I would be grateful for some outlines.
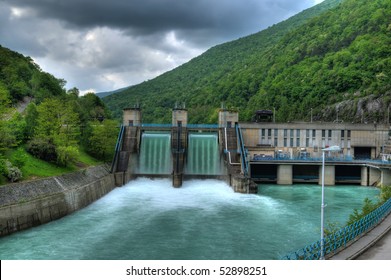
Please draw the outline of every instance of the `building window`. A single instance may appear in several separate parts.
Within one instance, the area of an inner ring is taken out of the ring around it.
[[[271,139],[272,137],[272,129],[268,129],[267,138],[268,136],[268,145],[271,145],[272,141]]]
[[[284,147],[287,147],[287,129],[284,129]]]
[[[306,147],[309,147],[309,140],[310,138],[309,139],[310,135],[309,137],[310,133],[310,131],[308,128],[306,131]]]
[[[134,125],[134,121],[133,120],[129,120],[128,123],[128,125],[132,127]]]
[[[278,129],[274,129],[274,146],[277,147],[278,145]]]
[[[296,147],[300,147],[300,129],[297,129],[296,134]]]
[[[290,147],[293,147],[294,145],[294,129],[290,129]]]
[[[265,129],[261,129],[261,144],[265,144]]]
[[[326,143],[328,144],[326,145],[331,145],[332,141],[332,130],[328,130],[328,138]]]
[[[347,133],[347,138],[350,139],[351,137],[351,130],[348,130]]]
[[[345,135],[345,131],[343,130],[341,130],[341,139],[344,139]]]

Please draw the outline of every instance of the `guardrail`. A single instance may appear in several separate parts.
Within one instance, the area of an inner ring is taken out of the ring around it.
[[[194,129],[217,129],[219,128],[218,124],[187,124],[187,128]]]
[[[327,259],[327,255],[336,253],[347,247],[351,243],[376,226],[391,213],[391,198],[372,212],[361,219],[341,229],[335,233],[327,236],[324,239],[324,254]],[[281,258],[283,260],[315,260],[320,259],[321,253],[321,240],[320,240],[305,247],[287,255]]]
[[[122,146],[123,134],[125,130],[125,126],[121,125],[119,133],[117,139],[116,143],[114,156],[111,167],[110,172],[111,173],[115,172],[114,171],[115,165],[118,157],[118,153],[119,153]]]
[[[373,159],[354,159],[350,157],[326,157],[324,162],[342,162],[353,163],[372,164],[391,165],[390,161],[377,160]],[[298,162],[296,161],[305,162],[322,162],[322,158],[305,158],[295,157],[291,158],[281,157],[266,156],[264,157],[260,156],[256,156],[251,159],[251,161],[255,162],[260,161],[292,161]]]
[[[172,128],[172,124],[157,124],[151,123],[149,124],[145,123],[144,123],[140,125],[142,126],[140,127],[145,128],[151,128],[149,127],[156,128]]]
[[[237,135],[238,137],[238,142],[240,150],[242,167],[243,172],[246,177],[248,173],[247,152],[244,146],[244,142],[242,136],[241,130],[239,125],[237,123],[235,126]]]
[[[218,124],[187,124],[186,127],[192,129],[217,129],[219,128]],[[174,126],[171,124],[162,124],[148,123],[144,123],[140,125],[142,126],[140,127],[147,128],[171,128]]]

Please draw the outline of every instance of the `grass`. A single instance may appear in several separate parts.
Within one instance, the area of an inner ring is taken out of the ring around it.
[[[34,157],[25,150],[24,147],[19,147],[19,148],[8,151],[6,157],[9,158],[12,163],[18,165],[16,162],[23,162],[23,166],[20,168],[23,174],[22,180],[29,180],[48,177],[61,175],[67,173],[79,170],[79,169],[97,165],[103,163],[88,155],[84,150],[80,150],[79,159],[77,163],[66,167],[58,166],[55,164],[44,161]],[[2,175],[0,178],[0,185],[9,183]]]

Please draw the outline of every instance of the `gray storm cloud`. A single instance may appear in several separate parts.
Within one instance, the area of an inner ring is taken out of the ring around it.
[[[0,44],[33,57],[47,71],[67,80],[69,87],[76,86],[82,90],[91,88],[98,91],[109,90],[133,84],[152,78],[185,62],[214,45],[248,35],[261,30],[315,4],[317,0],[180,0],[11,0],[0,0]]]

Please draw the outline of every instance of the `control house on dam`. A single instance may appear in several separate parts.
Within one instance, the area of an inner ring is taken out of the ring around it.
[[[365,186],[390,183],[390,171],[387,156],[390,152],[389,145],[389,125],[372,123],[372,124],[310,122],[284,123],[276,123],[272,121],[272,111],[258,111],[257,117],[253,123],[240,123],[245,144],[248,151],[249,175],[254,181],[282,184],[303,183],[321,183],[322,162],[323,148],[334,146],[340,146],[340,152],[325,152],[325,185],[346,184],[360,184]]]

